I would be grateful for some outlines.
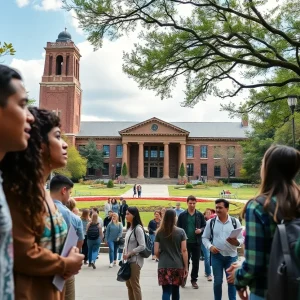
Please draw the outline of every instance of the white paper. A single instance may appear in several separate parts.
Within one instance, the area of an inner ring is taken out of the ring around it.
[[[229,238],[237,238],[239,236],[243,229],[242,230],[242,226],[241,228],[237,228],[232,230],[229,236]]]
[[[71,224],[68,231],[68,232],[63,248],[62,252],[60,255],[63,257],[67,257],[72,247],[76,246],[78,241],[78,237],[74,228]],[[62,292],[64,287],[65,281],[60,275],[55,275],[55,276],[52,283],[53,283],[56,288],[61,292]]]

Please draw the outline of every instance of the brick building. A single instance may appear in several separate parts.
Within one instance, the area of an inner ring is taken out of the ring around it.
[[[71,139],[78,149],[85,146],[91,138],[96,141],[97,147],[105,151],[105,164],[103,170],[87,170],[87,175],[103,178],[111,178],[121,174],[121,168],[124,163],[128,165],[129,177],[134,178],[161,178],[166,179],[178,177],[180,165],[183,163],[190,178],[195,179],[201,176],[208,179],[222,177],[227,177],[227,170],[219,153],[232,149],[231,153],[240,153],[240,147],[239,142],[246,139],[247,121],[237,122],[166,122],[155,117],[141,122],[80,122],[82,91],[80,85],[80,55],[79,50],[71,39],[70,35],[66,30],[60,33],[56,42],[48,42],[46,48],[45,65],[40,90],[40,107],[54,111],[61,117],[63,130]],[[239,177],[240,162],[237,162],[231,171],[231,177]]]

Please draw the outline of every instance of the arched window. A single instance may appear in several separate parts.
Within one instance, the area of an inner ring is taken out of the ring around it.
[[[52,68],[53,58],[54,57],[50,56],[49,61],[49,76],[53,75],[52,74]]]
[[[66,77],[68,75],[69,71],[69,54],[66,58]]]
[[[63,57],[60,55],[56,57],[56,75],[62,75],[63,61]]]

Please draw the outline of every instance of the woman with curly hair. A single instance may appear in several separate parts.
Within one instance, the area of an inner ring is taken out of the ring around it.
[[[53,169],[64,167],[67,162],[67,144],[61,139],[60,122],[58,117],[53,113],[42,109],[29,108],[36,121],[32,125],[31,134],[28,144],[28,148],[23,152],[8,153],[1,163],[0,167],[4,175],[4,188],[12,216],[13,225],[14,255],[15,299],[30,300],[36,299],[53,300],[64,299],[63,294],[59,292],[52,283],[54,274],[67,278],[78,273],[82,265],[83,255],[79,254],[78,249],[74,247],[66,258],[60,256],[67,232],[67,225],[48,194],[44,188],[46,180]]]

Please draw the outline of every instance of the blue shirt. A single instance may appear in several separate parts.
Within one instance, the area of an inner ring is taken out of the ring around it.
[[[178,209],[176,208],[174,209],[176,213],[177,218],[184,210],[185,209],[180,208]]]
[[[80,218],[70,211],[63,203],[58,200],[54,200],[54,202],[65,220],[69,229],[70,225],[71,224],[72,224],[75,230],[78,237],[78,241],[80,241],[84,240],[83,226]]]
[[[107,227],[106,231],[105,236],[106,241],[115,241],[119,238],[122,237],[123,227],[121,223],[118,223],[118,225],[112,222],[110,222]]]

